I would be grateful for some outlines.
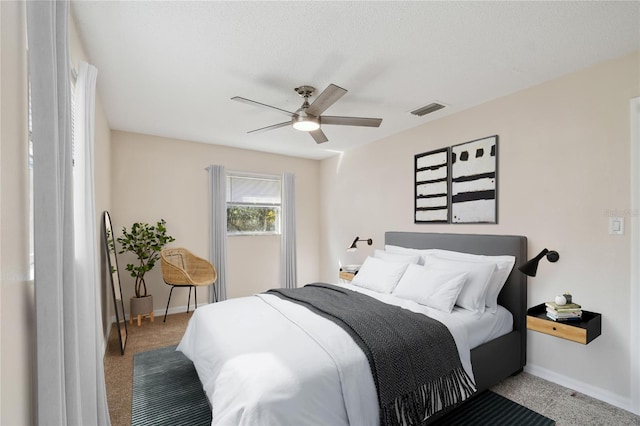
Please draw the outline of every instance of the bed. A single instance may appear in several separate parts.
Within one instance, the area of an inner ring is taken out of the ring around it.
[[[514,268],[501,291],[497,302],[513,314],[513,330],[509,333],[475,348],[471,352],[471,360],[478,392],[485,390],[508,377],[521,371],[526,363],[526,323],[527,301],[527,277]],[[432,233],[386,232],[385,243],[395,245],[420,249],[437,248],[462,252],[494,256],[508,254],[515,256],[515,266],[525,262],[527,258],[527,238],[523,236]]]
[[[178,349],[193,361],[212,409],[212,424],[290,424],[373,425],[383,423],[376,393],[379,383],[369,366],[368,357],[349,334],[334,322],[314,314],[305,306],[272,293],[231,300],[202,307],[195,311]],[[458,317],[386,294],[382,294],[354,285],[342,285],[345,289],[381,300],[386,305],[397,305],[415,313],[426,314],[445,324],[454,339],[462,367],[475,382],[475,386],[463,399],[473,392],[477,393],[522,370],[526,360],[526,277],[515,269],[510,273],[498,298],[502,317],[508,317],[512,325],[492,336],[490,332],[478,341],[482,327],[469,331]],[[387,232],[384,245],[418,249],[438,249],[489,256],[512,255],[518,265],[527,258],[526,237],[512,236]],[[429,423],[450,407],[438,406],[437,413],[429,418]],[[480,325],[485,316],[472,323]]]

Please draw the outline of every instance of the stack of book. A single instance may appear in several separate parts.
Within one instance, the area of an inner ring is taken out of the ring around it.
[[[353,265],[342,265],[341,270],[345,272],[352,273],[357,273],[361,265],[357,264]]]
[[[546,313],[547,317],[555,321],[568,321],[581,320],[582,316],[582,311],[580,305],[575,303],[568,303],[563,305],[559,305],[553,302],[546,302]]]

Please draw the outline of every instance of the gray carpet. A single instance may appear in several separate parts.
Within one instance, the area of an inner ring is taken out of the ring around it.
[[[134,359],[132,414],[132,426],[141,426],[152,425],[156,426],[183,425],[197,426],[211,425],[211,412],[209,404],[192,363],[180,352],[175,351],[175,346],[163,348],[135,354]],[[487,391],[467,402],[434,424],[445,426],[463,425],[546,426],[556,425],[554,421],[495,393]]]

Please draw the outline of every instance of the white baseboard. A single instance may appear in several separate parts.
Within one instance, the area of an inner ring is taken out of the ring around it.
[[[109,324],[106,330],[103,340],[103,357],[105,356],[108,345],[108,342],[111,329],[116,322],[115,314],[109,320]],[[178,307],[170,308],[166,314],[172,314],[177,313],[186,312],[187,308],[186,306],[180,306]],[[155,309],[154,312],[154,317],[157,318],[159,317],[164,318],[165,310],[163,309]],[[192,304],[190,307],[190,313],[195,309]],[[202,302],[198,305],[203,306],[209,303],[202,303]],[[125,316],[125,320],[128,321],[128,316]]]
[[[167,313],[168,315],[178,313],[186,313],[187,309],[187,306],[179,306],[177,307],[173,307],[168,309]],[[161,308],[153,311],[155,318],[164,318],[165,313],[165,309]],[[110,318],[110,325],[108,329],[107,334],[105,337],[105,349],[106,347],[106,342],[108,342],[109,332],[112,326],[116,321],[115,315]],[[193,312],[194,306],[192,303],[189,308],[189,312]],[[209,303],[198,302],[198,306],[204,306]],[[130,316],[125,315],[125,319],[128,321]]]
[[[187,306],[180,306],[176,307],[168,308],[167,315],[179,313],[187,313]],[[160,318],[164,318],[166,308],[164,309],[154,309],[154,316],[156,319],[160,317]],[[193,302],[189,307],[189,312],[194,312],[194,307]],[[207,305],[208,303],[199,302],[198,305],[200,307]]]
[[[603,389],[574,379],[570,377],[562,375],[548,369],[530,364],[528,364],[524,367],[524,371],[533,375],[584,394],[625,410],[632,412],[631,398],[626,398]]]

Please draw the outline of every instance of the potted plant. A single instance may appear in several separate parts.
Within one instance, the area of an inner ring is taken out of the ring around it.
[[[145,274],[154,268],[156,262],[160,257],[160,253],[162,249],[166,244],[175,240],[173,237],[167,234],[166,221],[162,219],[154,226],[144,223],[137,222],[132,225],[130,231],[123,227],[121,236],[116,239],[121,246],[119,253],[132,252],[137,256],[138,261],[137,265],[131,263],[126,265],[126,269],[135,280],[134,289],[136,295],[130,299],[130,323],[134,316],[138,317],[138,324],[140,324],[140,318],[144,315],[150,315],[153,321],[153,302],[152,295],[147,295],[147,286],[145,280]]]

